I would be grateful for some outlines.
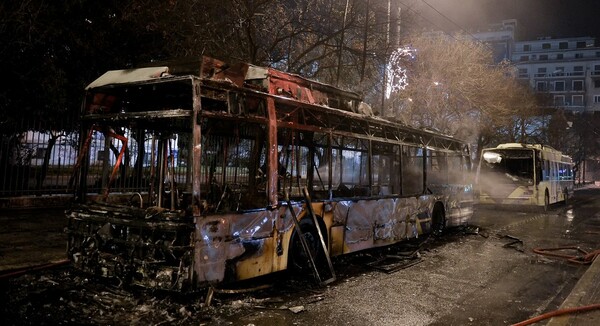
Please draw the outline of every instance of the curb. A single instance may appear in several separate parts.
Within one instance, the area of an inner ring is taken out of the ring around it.
[[[560,307],[562,309],[584,306],[600,302],[600,259],[597,257],[577,283],[571,292]],[[596,310],[589,312],[574,314],[564,315],[551,318],[546,325],[551,326],[580,325],[600,325],[600,311]]]

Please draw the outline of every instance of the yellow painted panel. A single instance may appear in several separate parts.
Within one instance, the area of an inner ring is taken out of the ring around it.
[[[256,253],[254,257],[250,257],[236,264],[236,272],[238,280],[241,280],[267,274],[272,272],[272,257],[271,253],[274,252],[275,246],[275,238],[271,237],[264,240],[263,246],[258,253]]]

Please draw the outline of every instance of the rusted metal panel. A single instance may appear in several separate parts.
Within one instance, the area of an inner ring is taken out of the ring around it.
[[[272,98],[267,98],[267,110],[269,119],[268,126],[268,150],[267,154],[268,158],[268,179],[267,194],[270,205],[274,207],[278,202],[277,196],[278,168],[279,163],[278,159],[277,144],[277,125],[275,109],[275,104]]]
[[[199,81],[195,79],[192,79],[193,99],[193,114],[191,123],[192,133],[192,155],[191,159],[192,163],[192,211],[195,220],[200,218],[201,215],[200,211],[201,205],[201,174],[200,176],[201,168],[202,147],[201,144],[201,127],[199,122],[201,111],[201,85]]]
[[[356,93],[342,90],[326,84],[306,79],[298,75],[283,72],[271,68],[269,71],[270,93],[276,95],[290,97],[298,101],[310,104],[322,105],[349,111],[357,112],[358,106],[361,101],[361,97]]]

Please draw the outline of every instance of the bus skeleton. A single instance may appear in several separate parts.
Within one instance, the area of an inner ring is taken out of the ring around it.
[[[109,71],[88,86],[82,109],[81,151],[72,180],[76,200],[68,212],[68,256],[78,269],[131,284],[158,289],[189,291],[212,285],[246,279],[292,268],[301,270],[308,264],[322,282],[336,278],[329,257],[391,244],[466,223],[472,214],[472,189],[465,177],[470,167],[468,145],[451,137],[413,128],[372,115],[357,94],[270,68],[259,67],[243,63],[230,65],[208,56],[191,62],[127,70]]]

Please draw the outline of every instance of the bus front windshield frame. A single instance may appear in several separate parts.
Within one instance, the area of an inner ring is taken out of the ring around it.
[[[512,184],[531,185],[539,183],[536,177],[540,174],[537,168],[535,151],[531,149],[491,149],[484,150],[482,154],[480,175],[489,178],[494,178],[494,183],[501,184]]]

